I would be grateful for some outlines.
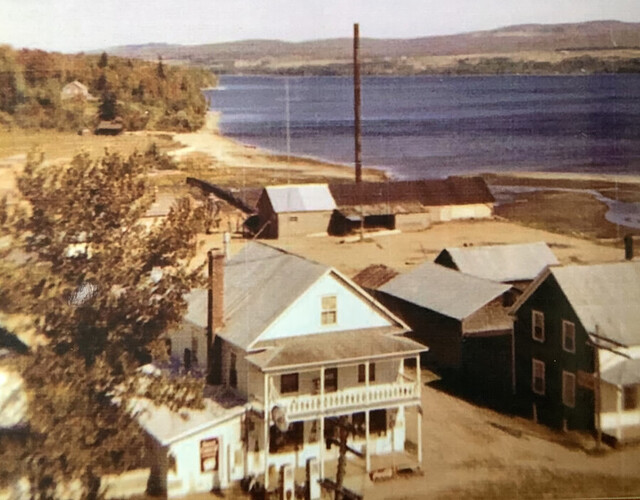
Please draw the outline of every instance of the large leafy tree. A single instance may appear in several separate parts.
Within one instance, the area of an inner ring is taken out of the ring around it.
[[[18,440],[0,435],[0,463],[13,464],[0,472],[0,480],[10,480],[12,475],[29,477],[34,497],[65,496],[59,486],[78,479],[84,487],[84,496],[95,495],[98,475],[139,465],[144,453],[144,436],[127,410],[132,397],[144,396],[173,407],[202,405],[202,384],[188,376],[169,378],[150,376],[145,380],[139,368],[153,357],[163,357],[162,334],[179,321],[185,309],[184,294],[200,281],[201,269],[186,266],[196,251],[196,233],[201,215],[186,198],[176,203],[164,222],[149,227],[140,221],[153,199],[146,181],[143,156],[136,154],[127,159],[107,152],[103,157],[94,160],[86,154],[77,155],[68,165],[46,165],[41,158],[31,158],[18,182],[24,204],[16,208],[0,203],[0,221],[5,242],[0,269],[0,311],[30,313],[38,331],[47,341],[22,359],[22,369],[29,396],[28,430]],[[26,259],[9,258],[21,249]]]

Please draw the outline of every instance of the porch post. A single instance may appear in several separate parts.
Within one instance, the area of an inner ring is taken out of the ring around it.
[[[421,466],[422,464],[423,455],[422,444],[422,410],[421,387],[421,376],[420,357],[419,353],[416,357],[416,373],[417,395],[419,402],[417,409],[417,445],[418,461]]]
[[[420,403],[417,408],[417,447],[418,461],[421,466],[422,464],[423,457],[422,444],[422,431],[421,433],[422,425],[422,407]]]
[[[325,451],[324,446],[325,448],[324,428],[325,420],[324,409],[325,411],[324,390],[324,382],[325,370],[324,366],[321,366],[320,371],[320,425],[319,448],[319,463],[320,477],[322,480],[325,476],[324,459]]]
[[[370,441],[369,437],[370,427],[370,411],[368,405],[370,400],[369,387],[369,382],[370,364],[368,360],[365,363],[365,399],[367,404],[367,408],[365,414],[366,441],[365,456],[366,471],[368,474],[371,470],[371,464]]]
[[[269,486],[269,454],[270,450],[269,435],[270,420],[269,403],[269,384],[270,378],[268,374],[265,374],[264,381],[264,426],[263,430],[264,446],[264,480],[265,490],[268,490]]]
[[[616,402],[617,418],[616,435],[616,439],[620,442],[622,431],[621,433],[622,413],[622,405],[623,407],[622,396],[623,390],[622,386],[616,386],[616,391],[617,395]]]
[[[365,412],[365,420],[366,440],[365,457],[366,471],[368,474],[371,470],[371,464],[370,441],[370,410],[367,408]]]

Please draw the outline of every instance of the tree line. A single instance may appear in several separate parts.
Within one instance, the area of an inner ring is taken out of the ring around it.
[[[157,62],[144,61],[110,56],[106,53],[93,55],[79,54],[71,55],[26,49],[17,50],[5,45],[0,47],[0,127],[7,127],[76,130],[93,127],[101,120],[120,119],[127,130],[158,129],[176,131],[191,131],[202,127],[208,105],[200,88],[216,85],[216,76],[207,70],[182,66],[166,65],[160,58]],[[63,99],[61,93],[65,85],[76,80],[87,87],[93,99],[78,98]]]

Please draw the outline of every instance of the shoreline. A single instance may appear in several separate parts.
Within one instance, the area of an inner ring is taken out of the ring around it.
[[[221,112],[209,110],[207,114],[203,128],[196,132],[172,134],[173,140],[185,146],[170,152],[171,157],[178,160],[197,153],[206,155],[212,159],[215,167],[219,166],[226,169],[257,169],[279,171],[286,171],[295,176],[323,177],[339,179],[353,179],[355,174],[352,166],[312,157],[298,156],[269,150],[241,142],[232,138],[225,136],[220,132],[219,123]],[[380,169],[365,167],[362,172],[364,181],[383,181],[389,179],[388,173]]]

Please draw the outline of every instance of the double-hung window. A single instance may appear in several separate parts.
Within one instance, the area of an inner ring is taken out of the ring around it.
[[[537,394],[541,395],[545,395],[545,363],[536,359],[532,359],[532,391]]]
[[[563,350],[571,353],[575,353],[575,327],[574,323],[568,321],[562,320],[562,340]]]
[[[562,374],[562,399],[564,405],[572,408],[575,407],[575,398],[576,394],[575,383],[575,375],[569,372],[563,371]]]
[[[544,315],[541,311],[532,310],[532,337],[535,341],[544,342],[545,338],[544,319]]]
[[[321,325],[333,325],[337,323],[337,297],[333,295],[322,297],[321,304],[322,311],[321,312]]]

